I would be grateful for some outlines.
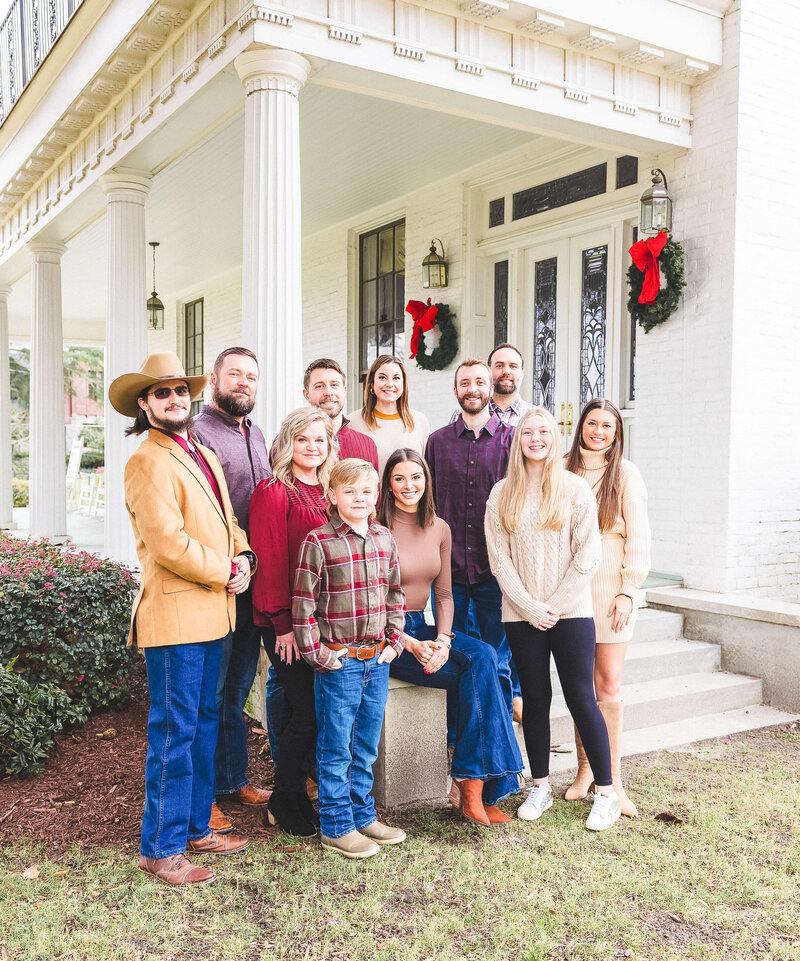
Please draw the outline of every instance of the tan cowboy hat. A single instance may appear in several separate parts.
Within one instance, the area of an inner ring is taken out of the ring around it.
[[[190,376],[185,375],[184,367],[177,354],[170,352],[150,354],[145,360],[137,373],[127,373],[116,378],[109,387],[108,396],[113,408],[125,416],[136,417],[139,412],[138,398],[142,391],[161,381],[185,380],[189,387],[192,401],[196,400],[202,393],[208,382],[209,374]]]

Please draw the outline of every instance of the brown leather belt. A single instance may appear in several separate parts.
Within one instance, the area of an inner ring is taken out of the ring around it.
[[[388,641],[384,640],[377,643],[366,646],[350,646],[333,644],[328,642],[324,642],[330,649],[336,651],[347,650],[347,656],[355,658],[362,661],[370,659],[380,653],[386,645]]]

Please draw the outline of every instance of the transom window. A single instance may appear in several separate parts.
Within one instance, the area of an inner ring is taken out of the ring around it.
[[[373,361],[380,355],[389,354],[404,358],[404,314],[405,298],[404,279],[405,257],[405,224],[403,219],[360,236],[359,255],[359,357],[360,373],[362,381]]]

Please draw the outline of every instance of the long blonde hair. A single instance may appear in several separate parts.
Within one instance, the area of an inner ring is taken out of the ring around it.
[[[321,422],[325,428],[328,445],[327,457],[317,468],[317,480],[323,489],[327,489],[331,471],[337,462],[339,446],[334,421],[320,408],[307,407],[294,410],[285,417],[270,452],[273,479],[281,482],[291,489],[295,489],[295,479],[293,469],[294,444],[296,437],[316,422]]]
[[[551,432],[552,446],[545,461],[541,487],[542,497],[538,520],[539,529],[561,530],[568,520],[570,499],[565,480],[566,472],[560,447],[557,424],[552,414],[545,407],[537,406],[526,413],[517,425],[511,445],[505,484],[501,490],[498,505],[499,519],[505,531],[510,534],[516,533],[530,484],[526,471],[524,455],[521,448],[523,427],[532,418],[539,415]]]
[[[362,418],[366,426],[372,431],[376,430],[378,426],[376,415],[377,397],[374,390],[375,378],[379,369],[387,364],[394,364],[399,367],[403,378],[403,390],[396,402],[396,409],[404,425],[406,432],[414,431],[414,419],[410,409],[408,398],[408,384],[407,373],[404,365],[400,359],[391,355],[380,355],[373,363],[370,368],[365,381],[362,411]]]

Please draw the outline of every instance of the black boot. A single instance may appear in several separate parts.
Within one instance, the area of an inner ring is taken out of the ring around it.
[[[274,791],[267,805],[267,818],[270,825],[278,825],[284,833],[300,837],[313,837],[316,833],[316,825],[300,805],[297,794],[286,793]]]
[[[320,818],[318,813],[308,796],[304,791],[297,795],[300,810],[306,818],[310,820],[318,829],[320,825]]]

